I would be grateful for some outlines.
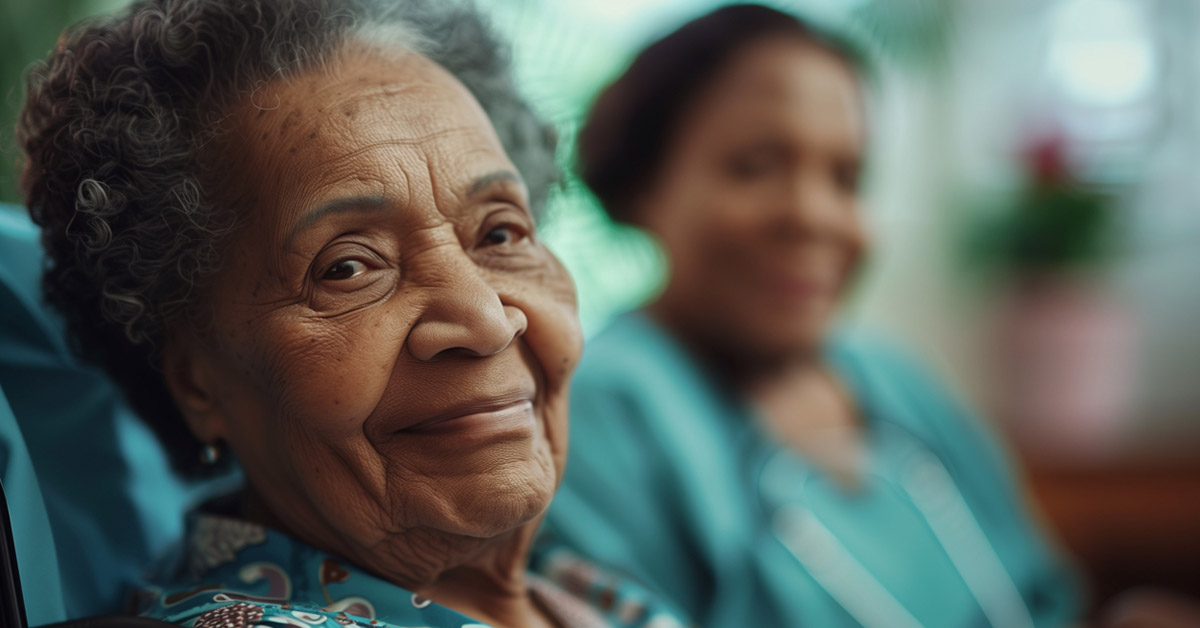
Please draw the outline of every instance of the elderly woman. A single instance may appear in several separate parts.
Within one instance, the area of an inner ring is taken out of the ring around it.
[[[450,2],[345,0],[142,0],[119,15],[70,28],[46,62],[33,70],[17,135],[27,157],[21,183],[51,259],[44,281],[47,299],[63,313],[83,354],[104,365],[184,467],[217,468],[232,459],[244,470],[244,489],[195,513],[184,551],[141,595],[148,615],[199,628],[211,626],[621,626],[678,625],[642,593],[551,549],[530,554],[533,535],[561,477],[566,454],[567,384],[581,349],[571,280],[535,235],[535,212],[552,178],[552,137],[514,93],[494,40],[471,10]]]
[[[672,271],[664,292],[644,310],[619,319],[588,346],[572,391],[572,462],[548,520],[559,537],[588,555],[617,563],[661,590],[705,626],[1025,627],[1062,625],[1074,614],[1070,579],[1031,523],[1005,460],[974,420],[906,359],[856,334],[832,331],[837,305],[847,293],[868,247],[860,219],[858,178],[867,141],[857,56],[847,46],[776,10],[741,4],[700,17],[647,48],[597,100],[579,139],[581,175],[614,219],[645,228],[662,242]]]

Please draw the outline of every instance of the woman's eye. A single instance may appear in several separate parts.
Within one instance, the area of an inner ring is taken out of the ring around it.
[[[777,161],[768,155],[755,155],[753,156],[743,156],[732,159],[727,165],[729,172],[735,177],[741,179],[752,179],[764,176],[771,172]]]
[[[349,279],[361,273],[366,269],[364,264],[358,260],[346,259],[335,262],[325,270],[321,277],[322,280],[335,281]]]
[[[491,230],[484,236],[483,243],[486,246],[494,246],[513,243],[521,239],[521,233],[513,227],[508,225],[502,225]]]

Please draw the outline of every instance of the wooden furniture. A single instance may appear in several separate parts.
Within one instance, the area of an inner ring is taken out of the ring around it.
[[[1067,551],[1071,552],[1090,585],[1090,608],[1095,611],[1121,592],[1139,587],[1156,587],[1200,599],[1200,446],[1193,442],[1189,448],[1176,445],[1174,454],[1157,447],[1089,460],[1054,461],[1033,459],[1026,461],[1031,496]]]

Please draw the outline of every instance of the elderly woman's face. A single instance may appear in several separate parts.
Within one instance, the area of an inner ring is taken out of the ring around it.
[[[580,352],[573,286],[563,267],[536,238],[525,189],[484,113],[466,89],[440,67],[417,55],[387,59],[363,54],[348,57],[337,67],[259,90],[237,113],[229,165],[238,181],[233,187],[252,209],[236,237],[230,260],[204,297],[214,310],[213,328],[179,344],[167,366],[186,375],[168,377],[193,430],[204,440],[225,439],[240,460],[255,498],[274,519],[293,533],[390,577],[414,583],[457,563],[490,540],[538,519],[556,489],[566,454],[566,384]]]

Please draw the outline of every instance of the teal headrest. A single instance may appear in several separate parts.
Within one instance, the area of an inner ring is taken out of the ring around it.
[[[197,492],[171,472],[163,449],[128,407],[117,389],[100,370],[82,364],[70,353],[61,321],[41,302],[40,277],[44,262],[38,230],[21,208],[0,204],[0,387],[6,395],[5,414],[0,411],[0,445],[8,452],[4,480],[10,503],[15,521],[37,520],[40,500],[51,525],[41,527],[42,534],[22,532],[16,540],[22,577],[33,623],[56,620],[54,609],[38,610],[43,599],[60,608],[64,599],[67,618],[119,611],[125,587],[132,583],[147,563],[181,535],[183,514]],[[61,596],[48,584],[61,580]]]

